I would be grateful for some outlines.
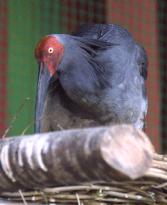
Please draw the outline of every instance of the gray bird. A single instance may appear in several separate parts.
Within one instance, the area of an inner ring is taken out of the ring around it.
[[[92,25],[83,25],[74,35],[60,34],[52,34],[44,37],[36,46],[35,53],[36,58],[39,63],[39,72],[37,90],[35,128],[35,132],[42,132],[56,130],[60,128],[64,129],[78,127],[83,127],[93,125],[105,125],[115,123],[122,123],[133,124],[136,128],[143,129],[147,110],[147,106],[146,87],[145,83],[147,76],[147,58],[145,50],[135,41],[127,30],[118,25],[110,24],[96,24]]]

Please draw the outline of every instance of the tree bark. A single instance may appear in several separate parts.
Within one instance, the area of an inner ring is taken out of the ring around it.
[[[104,181],[108,182],[112,180],[127,180],[128,178],[135,179],[144,175],[151,166],[152,164],[153,152],[153,147],[145,134],[129,125],[114,125],[116,126],[70,130],[53,132],[20,137],[16,138],[8,138],[0,140],[0,192],[7,191],[16,191],[19,189],[25,190],[40,189],[48,187],[77,184],[84,182],[100,181]]]

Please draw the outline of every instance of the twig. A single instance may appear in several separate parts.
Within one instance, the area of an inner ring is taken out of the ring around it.
[[[27,203],[23,194],[21,190],[18,191],[21,197],[24,204],[24,205],[28,205],[28,203]]]
[[[94,190],[98,190],[102,188],[106,190],[110,190],[110,187],[105,186],[107,187],[96,185],[80,185],[76,186],[66,186],[62,187],[50,188],[46,188],[42,191],[46,193],[48,192],[48,193],[52,192],[56,193],[65,192],[73,191],[77,191],[88,190],[86,191]]]
[[[167,180],[167,172],[164,171],[160,169],[154,168],[150,168],[146,173],[144,176],[148,177],[152,177],[159,180],[162,179],[163,180]]]
[[[25,135],[25,134],[30,127],[34,124],[34,120],[28,123],[28,124],[24,129],[21,134],[21,135]]]
[[[167,187],[167,182],[157,185],[153,186],[155,188],[160,189],[166,187]]]
[[[5,131],[2,137],[3,138],[5,138],[13,126],[13,125],[17,118],[20,114],[24,107],[28,100],[29,102],[30,98],[28,97],[25,99],[24,100],[19,107],[16,113],[12,118],[7,129]]]
[[[79,200],[79,196],[76,192],[76,197],[78,205],[81,205],[80,198]]]

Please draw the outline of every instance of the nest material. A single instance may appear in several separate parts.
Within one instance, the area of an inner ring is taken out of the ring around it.
[[[112,181],[111,183],[101,182],[88,184],[84,184],[75,186],[68,186],[52,188],[47,188],[39,191],[28,192],[24,192],[20,191],[16,193],[1,193],[1,199],[8,200],[14,204],[18,203],[25,204],[29,203],[32,204],[54,204],[58,205],[71,204],[97,205],[112,204],[157,204],[167,204],[167,157],[162,155],[155,154],[152,168],[149,170],[143,178],[133,181],[132,180],[120,182],[116,181]]]
[[[148,204],[167,204],[167,188],[166,184],[160,184],[157,182],[152,181],[138,180],[139,181],[134,181],[118,182],[114,181],[110,183],[102,183],[86,185],[71,186],[52,188],[48,188],[41,191],[27,192],[23,192],[19,191],[18,193],[3,193],[1,197],[4,199],[10,200],[12,202],[23,203],[24,202],[38,204],[51,204],[53,203],[62,205],[67,204],[95,204],[99,205],[106,204]]]

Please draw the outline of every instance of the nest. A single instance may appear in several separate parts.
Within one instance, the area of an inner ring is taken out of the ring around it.
[[[66,204],[91,205],[124,204],[141,204],[143,205],[148,204],[152,204],[156,205],[161,204],[167,204],[167,157],[162,155],[155,154],[152,168],[148,171],[144,177],[134,181],[130,180],[121,182],[113,181],[109,183],[103,182],[95,182],[90,184],[85,184],[74,186],[69,186],[50,188],[46,188],[42,190],[38,190],[30,192],[24,192],[20,190],[16,193],[1,193],[1,199],[7,202],[8,201],[13,202],[10,204],[35,204],[33,205],[42,204],[51,204],[62,205]]]
[[[80,185],[76,186],[69,186],[53,188],[47,188],[41,191],[28,192],[24,192],[20,191],[17,193],[4,193],[0,196],[4,199],[14,203],[14,204],[18,203],[27,204],[27,203],[34,204],[54,204],[58,205],[71,204],[79,204],[77,205],[86,204],[94,205],[111,204],[167,204],[167,183],[158,184],[160,183],[153,181],[137,180],[139,181],[132,181],[118,182],[114,181],[110,183],[100,183],[96,184],[96,183]]]

